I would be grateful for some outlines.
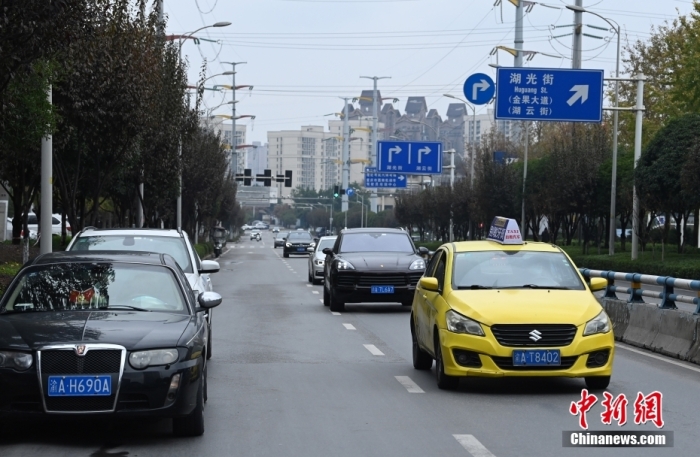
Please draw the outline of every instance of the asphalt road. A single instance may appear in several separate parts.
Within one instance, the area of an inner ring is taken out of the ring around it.
[[[0,456],[265,456],[327,457],[332,456],[461,456],[484,457],[563,456],[696,456],[700,438],[698,423],[700,408],[700,367],[618,345],[610,393],[628,395],[628,424],[621,428],[600,421],[602,395],[588,415],[590,430],[623,431],[656,430],[652,424],[635,425],[633,403],[638,391],[647,394],[657,390],[663,393],[662,413],[666,431],[674,431],[674,448],[562,448],[562,431],[578,431],[578,419],[569,413],[570,402],[580,400],[583,380],[549,379],[466,380],[455,393],[438,390],[433,372],[418,372],[412,368],[408,310],[398,305],[348,305],[345,313],[335,315],[322,305],[322,287],[307,284],[307,257],[282,258],[281,250],[272,248],[272,235],[266,232],[262,242],[243,240],[220,258],[221,272],[213,276],[215,289],[224,296],[224,303],[215,311],[213,356],[209,365],[209,400],[205,409],[206,432],[202,438],[173,439],[169,421],[79,421],[66,419],[56,423],[17,423],[0,437]]]

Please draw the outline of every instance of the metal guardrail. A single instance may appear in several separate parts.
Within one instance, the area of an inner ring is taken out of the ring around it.
[[[687,303],[697,305],[694,314],[700,314],[700,280],[681,279],[665,276],[646,275],[642,274],[595,270],[580,268],[581,274],[588,280],[593,277],[605,278],[608,282],[604,297],[617,299],[615,292],[625,293],[629,295],[628,302],[643,303],[643,297],[650,297],[662,300],[659,307],[665,309],[677,309],[676,302]],[[664,287],[662,292],[642,289],[642,284],[658,285]],[[675,294],[675,288],[699,292],[695,296]],[[631,282],[631,287],[622,287],[614,285],[616,279]]]

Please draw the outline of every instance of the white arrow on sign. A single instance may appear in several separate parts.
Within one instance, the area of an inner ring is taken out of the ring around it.
[[[399,175],[397,178],[398,180],[403,181],[405,180],[405,176],[403,175]]]
[[[422,155],[425,154],[427,155],[428,154],[432,151],[431,150],[429,147],[425,147],[418,150],[418,163],[421,163],[422,161]]]
[[[574,93],[567,102],[568,105],[571,106],[579,99],[581,99],[581,105],[587,100],[588,96],[589,89],[589,85],[575,85],[569,90],[574,92]]]
[[[477,90],[482,91],[483,91],[487,90],[490,86],[490,85],[485,79],[480,79],[482,80],[478,83],[473,84],[473,93],[472,100],[476,100],[477,98]]]
[[[399,146],[394,146],[396,147],[389,148],[389,157],[388,162],[391,163],[392,163],[393,155],[396,154],[400,153],[402,150]]]

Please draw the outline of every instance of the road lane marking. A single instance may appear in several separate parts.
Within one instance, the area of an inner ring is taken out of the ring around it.
[[[410,377],[406,376],[395,376],[395,379],[406,388],[409,393],[424,393],[424,390],[419,387]]]
[[[700,368],[691,366],[685,363],[680,362],[673,360],[666,356],[658,355],[649,352],[634,348],[624,344],[616,343],[616,347],[655,359],[659,360],[684,368],[688,369],[693,371],[700,372]]]
[[[337,316],[341,315],[341,313],[337,312],[331,312],[332,315],[336,315]]]
[[[474,457],[495,457],[495,455],[493,454],[478,441],[473,435],[467,434],[463,435],[455,434],[452,436]]]
[[[363,346],[373,355],[377,356],[381,356],[385,355],[383,352],[378,349],[375,345],[369,344],[364,344]]]
[[[319,294],[319,292],[317,291],[312,291],[313,294]]]
[[[348,330],[356,330],[356,329],[352,324],[348,323],[343,323],[342,325]]]
[[[312,287],[312,285],[310,284],[305,285],[308,287]]]

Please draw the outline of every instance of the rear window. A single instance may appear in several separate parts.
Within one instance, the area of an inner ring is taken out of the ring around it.
[[[312,239],[311,235],[307,232],[291,232],[288,238],[288,241],[295,240],[312,240]]]
[[[71,247],[70,251],[96,251],[100,250],[113,251],[132,251],[162,253],[168,254],[174,258],[182,270],[186,273],[192,273],[194,272],[189,253],[185,244],[184,240],[178,237],[169,237],[157,236],[142,234],[144,235],[114,235],[80,236]]]
[[[351,233],[343,235],[340,248],[340,253],[355,252],[398,252],[413,253],[415,250],[413,245],[407,234],[401,233],[369,232],[365,233]]]

